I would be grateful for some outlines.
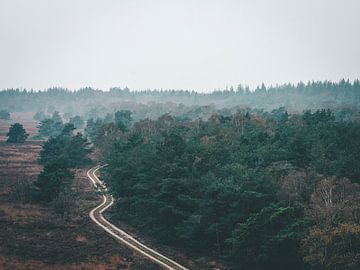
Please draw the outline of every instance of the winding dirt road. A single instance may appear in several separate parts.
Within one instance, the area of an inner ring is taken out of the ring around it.
[[[114,202],[113,196],[109,194],[106,187],[102,181],[96,176],[96,171],[97,171],[104,166],[96,166],[87,171],[87,175],[94,185],[96,190],[102,193],[103,200],[101,204],[92,209],[89,214],[91,219],[100,227],[112,236],[127,246],[138,252],[152,261],[160,265],[165,269],[176,270],[188,270],[188,269],[165,256],[148,247],[141,243],[130,235],[124,231],[120,229],[111,223],[103,217],[102,213],[110,207],[111,207]]]

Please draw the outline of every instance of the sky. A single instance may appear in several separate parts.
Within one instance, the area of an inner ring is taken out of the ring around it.
[[[315,80],[328,80],[337,81],[343,78],[353,80],[360,77],[360,0],[167,0],[0,0],[0,89],[11,88],[44,89],[55,86],[76,89],[87,86],[107,90],[111,87],[128,87],[135,90],[148,89],[187,89],[205,92],[241,84],[254,88],[262,83],[269,85]]]

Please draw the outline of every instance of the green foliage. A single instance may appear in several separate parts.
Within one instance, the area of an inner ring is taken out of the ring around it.
[[[280,122],[284,123],[289,120],[289,115],[285,107],[280,107],[282,108],[272,110],[271,114],[274,120]]]
[[[43,144],[43,148],[40,152],[39,163],[45,165],[51,163],[57,159],[62,158],[67,165],[71,168],[81,166],[88,164],[90,160],[87,155],[91,152],[91,149],[88,142],[80,132],[75,135],[71,134],[75,127],[71,124],[66,124],[60,135],[51,138]]]
[[[55,127],[55,124],[53,120],[51,119],[43,119],[38,126],[38,132],[40,136],[49,137],[55,136],[59,134],[58,127]]]
[[[236,90],[231,87],[207,93],[202,93],[186,90],[174,90],[168,89],[131,91],[127,88],[113,88],[108,91],[103,91],[87,87],[75,91],[62,88],[50,88],[44,91],[37,91],[22,89],[9,89],[0,91],[0,108],[7,108],[11,111],[35,111],[44,110],[44,103],[48,106],[47,113],[53,113],[57,108],[67,118],[74,115],[82,115],[89,119],[103,117],[108,113],[112,113],[117,110],[129,110],[133,112],[132,116],[134,120],[147,119],[155,119],[164,114],[171,112],[172,116],[194,119],[200,118],[206,120],[216,109],[229,108],[239,109],[244,108],[259,108],[269,112],[280,107],[286,107],[287,110],[300,112],[307,109],[312,110],[332,108],[349,110],[358,111],[360,102],[360,83],[358,79],[352,82],[348,80],[340,80],[339,82],[323,81],[313,81],[304,83],[269,86],[262,85],[253,89],[239,85]],[[358,117],[351,117],[344,111],[343,118],[352,121]]]
[[[3,120],[10,120],[10,113],[8,111],[4,110],[0,110],[0,119]]]
[[[63,122],[59,112],[58,111],[54,111],[52,115],[52,118],[51,119],[56,123],[61,123]]]
[[[115,112],[115,123],[118,127],[118,128],[124,132],[128,130],[132,123],[131,111],[127,110],[123,110]]]
[[[99,119],[99,118],[95,120],[92,118],[91,118],[87,120],[86,128],[85,129],[85,133],[88,138],[93,142],[95,141],[99,131],[104,123],[103,124],[103,120]]]
[[[70,212],[71,208],[74,203],[74,195],[71,190],[71,186],[74,178],[74,174],[70,169],[88,164],[90,160],[88,154],[92,151],[87,140],[81,133],[73,134],[75,128],[73,124],[67,123],[57,137],[50,137],[49,140],[44,143],[41,151],[40,152],[39,163],[45,166],[33,185],[33,196],[36,201],[47,202],[53,201],[54,210],[63,217]]]
[[[335,119],[335,117],[331,111],[332,110],[326,109],[328,110],[323,109],[322,110],[318,110],[314,113],[310,113],[312,112],[308,110],[303,113],[303,118],[304,122],[308,125],[316,125],[320,123],[326,123],[333,122]]]
[[[42,175],[37,182],[38,199],[52,201],[62,216],[69,205],[68,181],[59,184],[60,174],[69,180],[68,168],[86,164],[89,147],[81,134],[73,135],[74,126],[80,128],[81,124],[78,117],[73,117],[68,125],[64,125],[56,108],[64,112],[63,116],[80,115],[88,118],[85,134],[108,162],[104,177],[117,199],[115,216],[164,242],[206,255],[212,255],[225,260],[237,269],[359,269],[359,204],[360,160],[360,82],[340,80],[337,84],[328,81],[291,84],[273,87],[260,86],[253,91],[240,85],[236,90],[232,88],[205,94],[188,91],[161,90],[157,91],[131,91],[127,89],[113,88],[108,92],[87,88],[72,92],[66,89],[54,88],[38,93],[16,89],[0,92],[0,106],[12,110],[31,111],[43,109],[44,104],[50,104],[47,112],[54,113],[51,119],[43,119],[39,126],[39,134],[49,138],[40,155],[40,162],[45,165]]]
[[[115,143],[108,158],[110,177],[109,181],[120,200],[118,207],[121,216],[125,217],[134,224],[152,233],[160,235],[164,242],[190,245],[199,250],[223,253],[225,239],[230,236],[231,230],[239,219],[244,219],[254,211],[258,211],[270,201],[273,186],[269,180],[262,176],[258,170],[250,170],[245,174],[230,175],[229,170],[238,171],[237,165],[223,167],[235,157],[229,152],[224,138],[220,137],[216,144],[205,146],[190,129],[173,127],[166,132],[153,137],[150,143],[144,144],[144,137],[138,132],[130,132],[126,141],[119,141]],[[247,208],[242,207],[243,201],[247,201]]]
[[[114,122],[114,114],[110,113],[107,113],[105,117],[104,118],[104,123],[107,124]]]
[[[300,243],[306,232],[310,224],[302,219],[301,213],[297,210],[291,207],[285,207],[280,204],[276,205],[271,205],[264,208],[258,213],[252,215],[243,223],[238,224],[236,229],[232,232],[232,236],[226,241],[231,245],[230,255],[231,259],[242,269],[260,269],[264,270],[269,269],[304,269],[301,255],[298,251],[300,246]]]
[[[19,123],[14,123],[16,124],[11,125],[7,134],[8,140],[7,138],[7,142],[12,143],[24,143],[28,137],[30,135],[26,133],[26,131],[23,126]]]
[[[59,112],[55,111],[52,116],[52,118],[48,118],[41,121],[38,127],[38,132],[40,136],[46,137],[51,138],[49,137],[54,137],[60,135],[64,127],[63,121],[62,120],[59,114]]]
[[[233,263],[235,269],[306,269],[300,248],[302,242],[315,219],[304,215],[312,203],[317,182],[324,175],[346,177],[357,183],[360,178],[359,168],[356,164],[360,163],[360,124],[356,121],[341,121],[330,110],[308,111],[301,115],[290,115],[283,107],[270,113],[257,110],[232,112],[224,110],[213,114],[207,122],[173,118],[167,114],[155,121],[146,120],[136,123],[120,136],[103,136],[104,132],[116,134],[116,126],[105,125],[99,129],[102,140],[107,141],[112,145],[106,147],[105,157],[109,166],[105,168],[105,178],[118,200],[115,215],[166,243],[179,246],[205,254],[212,254]],[[357,209],[353,208],[339,217],[356,215]],[[288,204],[283,203],[284,195],[288,200]],[[320,206],[314,209],[319,212]]]
[[[79,116],[73,116],[75,117],[71,117],[69,121],[69,123],[73,124],[75,128],[80,129],[84,127],[84,120]]]
[[[38,177],[33,186],[33,195],[36,201],[49,202],[57,198],[61,192],[67,192],[70,188],[74,178],[74,174],[70,171],[67,165],[67,161],[62,158],[57,158],[46,164],[43,170]]]

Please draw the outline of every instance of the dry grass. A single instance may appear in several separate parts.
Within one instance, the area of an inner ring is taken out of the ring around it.
[[[11,199],[11,189],[19,179],[24,179],[30,183],[35,180],[37,176],[40,172],[42,168],[37,162],[38,155],[41,149],[41,142],[30,142],[22,144],[9,144],[3,141],[0,141],[0,201],[7,201]]]
[[[2,174],[14,175],[14,172],[23,171],[27,175],[37,175],[41,167],[36,163],[41,146],[41,142],[36,142],[20,144],[11,144],[4,142],[0,142],[0,169],[2,170]]]
[[[38,141],[30,141],[23,144],[9,144],[4,141],[4,132],[7,128],[0,124],[0,166],[0,270],[11,270],[24,269],[45,270],[63,270],[68,269],[72,270],[129,269],[161,269],[124,247],[101,230],[90,220],[88,213],[100,200],[94,192],[91,184],[86,175],[86,169],[76,171],[76,176],[74,187],[77,193],[76,204],[68,220],[64,220],[54,212],[51,205],[25,204],[15,201],[11,193],[13,184],[20,179],[25,179],[31,183],[35,180],[42,168],[37,162],[42,142]],[[25,126],[35,136],[36,123],[29,119]],[[22,119],[29,115],[13,115],[13,120]]]
[[[9,221],[18,223],[23,224],[31,223],[31,222],[44,216],[44,211],[38,206],[33,205],[29,204],[9,203],[2,203],[4,204],[0,204],[0,210],[5,219]]]
[[[34,114],[35,113],[29,112],[26,113],[22,112],[18,112],[14,113],[11,113],[11,119],[10,121],[0,120],[0,141],[6,141],[6,135],[11,124],[18,123],[22,124],[29,135],[29,139],[37,134],[37,125],[38,123],[32,118]]]
[[[75,240],[79,242],[85,243],[89,241],[87,238],[81,235],[77,235],[79,236],[76,236]]]
[[[68,264],[60,265],[53,265],[34,260],[27,260],[25,261],[15,257],[7,256],[0,256],[0,269],[5,270],[107,270],[128,269],[132,268],[128,266],[128,262],[124,261],[121,257],[117,256],[113,256],[109,257],[107,261],[103,262],[99,262],[93,263],[85,262]]]

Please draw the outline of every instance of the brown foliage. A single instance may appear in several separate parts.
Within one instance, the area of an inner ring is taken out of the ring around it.
[[[322,269],[326,270],[335,269],[349,270],[354,269],[360,269],[360,225],[356,224],[343,223],[335,227],[322,229],[316,228],[311,231],[303,241],[304,261],[308,263],[314,268],[311,269]]]
[[[29,204],[19,204],[8,203],[4,203],[0,204],[0,210],[7,221],[16,222],[22,224],[27,224],[43,216],[43,214],[39,208],[33,205]]]
[[[278,196],[282,199],[288,201],[289,205],[295,204],[299,204],[303,205],[307,204],[310,198],[310,194],[314,191],[315,187],[318,177],[313,171],[309,170],[297,170],[291,169],[287,174],[281,177],[279,183],[280,187],[278,192]],[[285,168],[286,171],[286,165]]]
[[[360,222],[360,185],[352,183],[347,179],[343,178],[339,180],[334,177],[330,177],[324,179],[318,183],[314,193],[311,195],[310,206],[306,211],[307,216],[319,224],[327,224],[339,222]]]

